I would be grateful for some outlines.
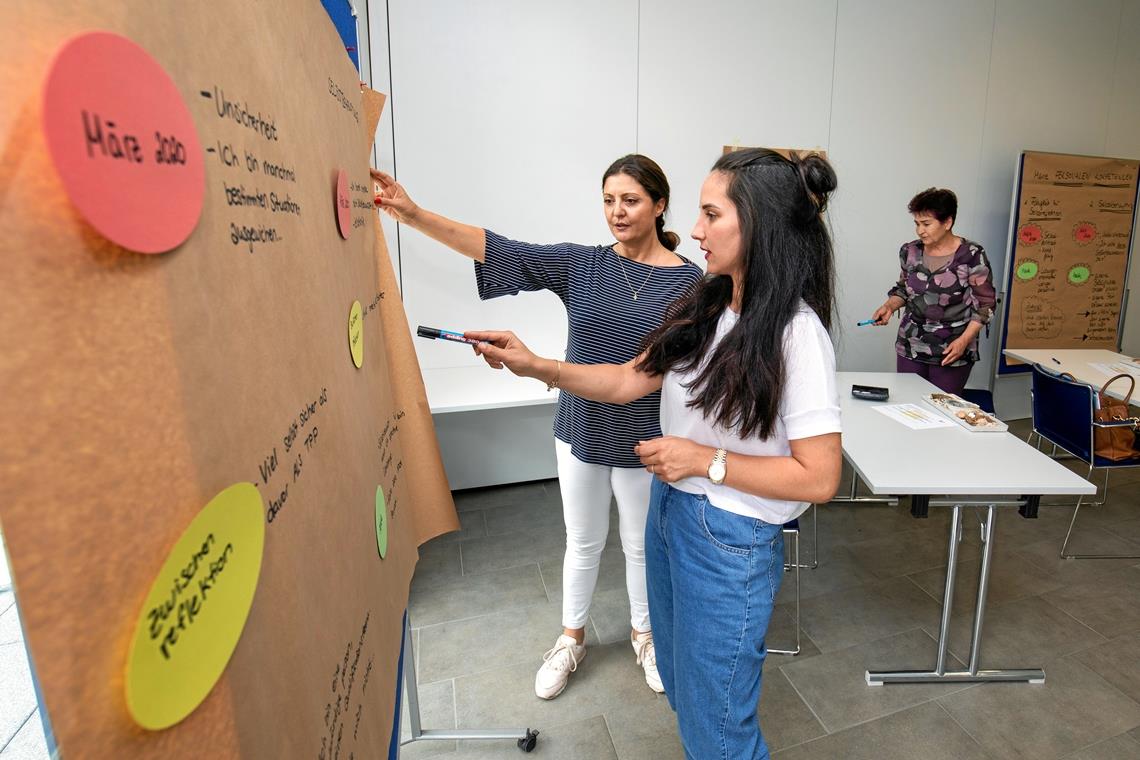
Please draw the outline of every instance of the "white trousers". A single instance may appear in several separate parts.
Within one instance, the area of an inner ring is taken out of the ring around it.
[[[571,445],[555,438],[557,464],[567,538],[563,572],[563,626],[572,629],[583,628],[587,621],[591,599],[598,578],[601,555],[608,536],[611,495],[616,497],[619,519],[619,533],[625,558],[627,591],[629,596],[631,628],[641,631],[650,631],[645,570],[645,527],[653,476],[643,468],[617,468],[584,463],[572,455]]]

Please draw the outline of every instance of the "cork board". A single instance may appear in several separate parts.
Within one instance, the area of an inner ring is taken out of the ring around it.
[[[372,208],[367,158],[383,98],[364,91],[321,4],[306,0],[194,4],[18,0],[7,5],[0,31],[0,86],[7,107],[0,113],[0,255],[5,264],[0,363],[1,413],[20,440],[5,448],[0,479],[0,515],[27,643],[64,757],[251,757],[372,758],[386,756],[392,726],[402,618],[420,542],[458,527],[389,256]],[[99,235],[68,202],[41,131],[41,88],[53,55],[67,39],[90,30],[116,31],[146,49],[178,86],[205,150],[205,198],[199,222],[183,245],[155,256],[129,252]],[[168,730],[148,731],[133,723],[125,706],[123,675],[129,642],[149,587],[180,534],[214,495],[237,482],[254,483],[264,500],[265,534],[259,581],[244,629],[222,676],[197,709]],[[338,169],[348,173],[352,226],[345,240],[335,224],[333,189]],[[363,363],[353,366],[346,334],[350,304],[362,304]],[[378,556],[375,511],[377,487],[383,491],[390,540],[384,560]],[[227,101],[273,124],[272,135],[222,111]],[[289,201],[274,208],[243,200],[274,194]]]
[[[1117,350],[1132,239],[1140,164],[1137,160],[1058,154],[1026,151],[1022,154],[1015,193],[1010,255],[1008,259],[1003,348],[1095,348]],[[1028,371],[1028,366],[1003,358],[998,373]]]
[[[811,149],[776,147],[770,147],[765,149],[771,150],[787,158],[791,159],[793,153],[803,156],[809,155],[814,153],[819,155],[826,160],[828,156],[827,152],[822,149]],[[729,145],[722,146],[722,155],[737,151],[753,149],[749,146]]]

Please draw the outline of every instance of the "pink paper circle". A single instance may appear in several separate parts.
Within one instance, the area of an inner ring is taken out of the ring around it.
[[[50,154],[72,204],[97,231],[122,247],[141,253],[159,253],[173,249],[185,241],[198,223],[204,198],[205,174],[203,153],[194,122],[177,86],[167,73],[144,49],[125,37],[107,32],[91,32],[74,37],[60,48],[49,70],[43,93],[43,128]]]
[[[1097,234],[1097,230],[1094,224],[1090,222],[1081,222],[1073,226],[1073,239],[1080,244],[1087,244],[1096,238]]]
[[[338,230],[342,238],[348,240],[351,230],[351,200],[349,194],[348,176],[346,170],[340,169],[337,174],[334,200]]]

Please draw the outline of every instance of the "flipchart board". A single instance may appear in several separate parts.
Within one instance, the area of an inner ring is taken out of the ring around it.
[[[803,156],[809,155],[815,153],[826,159],[828,156],[826,151],[822,149],[812,149],[774,147],[766,149],[772,150],[789,159],[793,153]],[[722,147],[722,155],[738,151],[753,149],[752,147],[735,145],[726,145]]]
[[[1098,348],[1118,350],[1134,224],[1140,162],[1133,160],[1025,151],[1021,156],[1014,200],[1011,245],[1006,276],[1006,299],[1002,348]],[[1028,365],[1007,361],[1003,355],[997,368],[1000,374],[1029,371]]]
[[[419,543],[458,526],[399,294],[373,206],[367,159],[383,98],[363,89],[321,4],[305,0],[230,3],[21,1],[5,4],[0,67],[0,256],[5,268],[0,306],[0,412],[12,437],[0,460],[0,515],[29,651],[63,757],[141,757],[374,758],[388,755],[404,612]]]

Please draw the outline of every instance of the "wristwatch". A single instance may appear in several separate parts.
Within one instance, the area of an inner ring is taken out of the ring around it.
[[[727,451],[722,448],[716,450],[715,454],[708,468],[708,479],[715,485],[719,485],[723,483],[727,474]]]

